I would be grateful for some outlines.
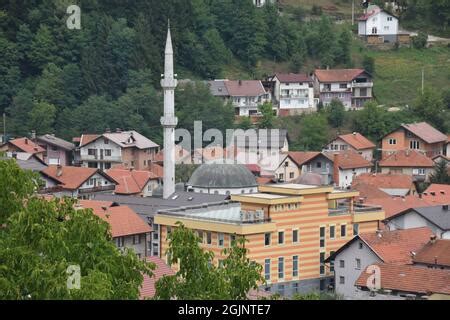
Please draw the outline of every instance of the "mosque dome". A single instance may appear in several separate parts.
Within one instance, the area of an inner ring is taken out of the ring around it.
[[[189,180],[188,185],[197,188],[215,188],[219,189],[234,188],[243,188],[256,187],[257,185],[256,178],[246,166],[239,164],[203,164],[196,169]]]

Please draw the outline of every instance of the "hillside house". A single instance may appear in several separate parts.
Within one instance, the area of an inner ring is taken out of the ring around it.
[[[396,43],[398,40],[399,26],[399,22],[398,18],[381,9],[377,6],[370,6],[365,14],[358,19],[358,35],[369,43],[373,44],[386,43]]]
[[[325,106],[329,105],[333,99],[341,101],[347,110],[352,109],[358,109],[364,106],[364,104],[371,100],[373,95],[372,93],[373,85],[372,77],[369,73],[362,69],[326,69],[328,70],[316,69],[313,75],[315,94]]]
[[[414,181],[420,182],[424,182],[428,181],[429,175],[433,172],[434,168],[434,162],[429,158],[420,152],[413,150],[404,150],[393,153],[379,162],[379,166],[381,169],[381,173],[404,174],[409,175],[413,177]]]
[[[45,134],[47,135],[38,136],[36,139],[36,143],[40,146],[46,150],[43,156],[45,162],[49,165],[59,165],[68,166],[72,164],[72,154],[75,147],[74,143],[69,142],[57,137],[53,134]]]
[[[373,153],[376,147],[375,144],[359,133],[354,132],[352,133],[338,136],[327,145],[324,149],[324,151],[340,152],[341,151],[352,150],[359,153],[363,157],[368,161],[372,161],[373,157]]]

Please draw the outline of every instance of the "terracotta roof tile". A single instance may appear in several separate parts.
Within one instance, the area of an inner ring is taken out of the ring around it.
[[[372,163],[364,158],[358,153],[352,150],[346,150],[348,151],[330,152],[324,152],[323,154],[333,162],[335,161],[335,155],[337,156],[338,166],[343,170],[347,169],[360,168],[367,168],[372,167]]]
[[[404,174],[384,174],[378,173],[374,174],[370,173],[364,173],[357,176],[353,179],[354,183],[361,183],[359,182],[370,184],[382,189],[410,189],[414,188],[413,180],[411,176]]]
[[[97,138],[101,136],[97,134],[83,134],[80,138],[79,142],[79,146],[81,147],[88,144],[97,139]]]
[[[320,82],[349,82],[351,81],[365,71],[364,69],[331,69],[327,70],[321,69],[316,69],[315,71],[315,75]]]
[[[295,163],[300,167],[305,163],[309,161],[319,155],[320,155],[320,152],[309,152],[295,151],[291,151],[293,152],[289,152],[288,154]]]
[[[352,183],[352,189],[355,190],[359,192],[359,198],[370,199],[374,198],[377,199],[391,199],[391,196],[381,190],[375,185],[364,182],[359,181],[355,181],[356,176]]]
[[[430,240],[430,236],[434,234],[431,229],[427,227],[421,227],[423,228],[418,228],[390,231],[385,231],[366,233],[361,233],[359,236],[385,263],[395,263],[408,264],[412,263],[411,252],[416,252],[422,248]]]
[[[402,127],[408,131],[412,133],[426,142],[431,144],[432,143],[446,142],[448,138],[447,136],[424,121],[419,123],[407,124],[403,124]]]
[[[270,177],[257,177],[256,180],[258,185],[263,185],[267,184],[272,183],[274,182],[274,178]]]
[[[426,294],[435,293],[450,294],[450,270],[431,269],[423,267],[404,265],[399,265],[380,263],[376,264],[380,269],[381,288],[386,289],[404,292],[409,292],[419,294]],[[366,269],[359,277],[356,282],[355,285],[363,287],[367,287],[367,281],[371,273],[367,273]]]
[[[422,199],[416,196],[411,195],[404,197],[396,197],[390,198],[382,197],[384,198],[376,197],[378,198],[373,197],[369,197],[369,199],[365,201],[368,204],[374,205],[378,205],[382,206],[382,207],[385,212],[385,217],[389,218],[399,213],[409,209],[423,207],[433,206],[434,204],[428,200]]]
[[[164,170],[163,166],[161,166],[155,163],[150,163],[149,167],[149,171],[153,173],[156,177],[161,178],[163,178],[164,172]]]
[[[133,235],[146,233],[150,233],[152,229],[140,216],[127,206],[112,206],[112,202],[102,201],[84,200],[80,200],[79,203],[83,208],[89,208],[93,210],[94,214],[98,216],[110,224],[112,236],[117,237]]]
[[[305,74],[299,74],[291,73],[285,74],[281,73],[277,73],[275,76],[277,77],[280,82],[284,83],[311,82],[313,81],[309,75]]]
[[[429,158],[425,155],[415,150],[403,150],[395,152],[379,162],[379,167],[426,167],[430,168],[434,167],[434,162]]]
[[[353,134],[340,135],[336,138],[339,138],[346,142],[346,143],[350,145],[357,150],[371,149],[376,147],[375,144],[359,133],[351,133]]]
[[[437,239],[434,243],[430,241],[430,242],[423,247],[419,252],[418,251],[413,259],[413,263],[420,263],[434,265],[450,267],[450,239]]]
[[[153,271],[154,276],[150,277],[147,275],[143,275],[144,278],[142,286],[140,290],[140,299],[153,298],[156,292],[155,284],[161,277],[166,276],[175,275],[175,271],[170,268],[165,262],[158,257],[151,256],[146,258],[147,262],[155,263],[156,267]]]
[[[153,173],[149,171],[141,171],[130,169],[119,169],[115,168],[104,171],[115,180],[119,183],[116,185],[115,192],[117,194],[138,194],[144,191],[144,189],[149,181],[158,179],[158,177]]]
[[[232,96],[260,96],[266,94],[266,92],[260,80],[245,80],[237,81],[239,80],[231,81],[232,80],[224,82],[227,89],[231,97]]]
[[[11,140],[8,142],[24,152],[31,154],[44,153],[46,150],[28,138],[16,138],[18,139]]]
[[[61,174],[59,177],[57,173],[58,166],[54,165],[49,165],[46,169],[42,171],[42,173],[52,178],[62,182],[65,189],[74,190],[78,189],[83,183],[96,173],[101,171],[94,168],[81,167],[63,166],[61,168]]]
[[[431,184],[425,191],[422,195],[422,198],[431,203],[438,204],[449,204],[450,200],[450,185],[442,184]]]

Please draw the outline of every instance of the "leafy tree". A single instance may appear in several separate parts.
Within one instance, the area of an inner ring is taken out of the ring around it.
[[[138,299],[144,273],[151,276],[154,265],[148,264],[141,260],[130,250],[119,251],[112,241],[109,224],[93,214],[91,210],[78,210],[74,208],[74,200],[69,199],[48,201],[33,195],[36,185],[34,174],[22,171],[13,160],[2,160],[0,164],[0,180],[3,186],[0,191],[1,217],[3,224],[0,230],[0,260],[2,264],[0,271],[0,299],[28,300],[33,299]],[[68,288],[68,269],[70,265],[80,266],[80,290]]]
[[[20,78],[19,59],[19,53],[16,45],[5,38],[1,36],[1,32],[0,34],[0,46],[3,50],[0,50],[0,112],[2,112],[6,106],[8,106],[13,96],[16,92],[18,90]]]
[[[34,67],[38,69],[43,69],[45,65],[51,62],[54,63],[59,60],[57,57],[58,47],[52,34],[48,26],[44,25],[41,25],[38,30],[33,39],[28,56]]]
[[[336,60],[340,63],[347,65],[350,65],[351,61],[351,44],[352,40],[350,31],[348,29],[344,29],[339,36],[337,47],[338,49],[336,53]]]
[[[322,114],[310,114],[312,115],[307,115],[302,118],[300,124],[300,133],[297,144],[298,144],[300,149],[306,151],[316,151],[321,150],[328,140],[328,136],[327,134],[328,130],[326,117]]]
[[[418,96],[415,100],[411,109],[413,113],[423,120],[428,122],[443,132],[446,132],[446,120],[449,116],[449,112],[445,105],[441,94],[436,90],[430,87],[426,87],[423,92],[418,92]]]
[[[429,35],[423,32],[419,32],[417,36],[412,37],[412,43],[415,49],[422,49],[426,47],[428,36]]]
[[[359,111],[354,121],[353,127],[354,131],[359,132],[363,135],[374,141],[376,141],[385,134],[387,133],[388,129],[388,112],[384,109],[380,107],[379,108],[375,102],[369,102],[364,106],[363,110]]]
[[[156,299],[181,299],[194,300],[227,299],[232,300],[245,299],[249,290],[257,288],[260,282],[264,282],[262,275],[262,267],[252,262],[246,257],[247,251],[244,246],[245,240],[241,238],[233,242],[231,248],[224,250],[223,254],[227,256],[222,265],[217,267],[211,263],[215,255],[209,251],[204,251],[200,246],[200,239],[192,230],[188,229],[181,223],[177,223],[177,228],[168,235],[169,247],[166,253],[168,257],[169,264],[177,264],[179,270],[174,276],[164,276],[156,282]]]
[[[447,165],[447,161],[442,160],[436,164],[434,169],[434,173],[430,174],[430,181],[431,183],[440,184],[450,184],[450,180],[449,169]]]
[[[375,60],[373,57],[366,55],[365,55],[363,59],[362,65],[363,63],[363,68],[369,73],[373,75],[375,71]]]
[[[304,64],[304,56],[298,53],[295,53],[291,58],[290,68],[292,72],[297,73],[300,71]]]
[[[21,89],[13,99],[12,103],[6,110],[11,120],[8,127],[10,130],[18,135],[22,135],[23,136],[29,134],[29,129],[30,113],[34,106],[33,96],[31,92],[27,89]]]
[[[250,117],[240,117],[239,121],[238,122],[235,127],[239,129],[247,130],[253,128],[253,124]]]
[[[268,102],[264,103],[258,107],[259,111],[262,115],[262,116],[258,124],[258,127],[262,129],[269,129],[273,128],[273,123],[276,116],[275,116],[272,103]]]
[[[341,101],[336,99],[333,99],[330,104],[326,107],[327,115],[328,122],[332,127],[337,128],[342,126],[344,122],[346,113],[345,108]]]
[[[40,135],[42,134],[53,133],[53,127],[56,116],[56,108],[54,105],[44,102],[40,102],[35,104],[30,114],[30,125],[31,129],[36,131],[36,133]]]

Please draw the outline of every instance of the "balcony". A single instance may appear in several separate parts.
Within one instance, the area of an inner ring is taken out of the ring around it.
[[[115,189],[115,185],[110,185],[108,186],[98,186],[96,187],[79,189],[79,193],[81,194],[97,192],[101,192],[114,191]]]
[[[94,162],[122,162],[122,158],[119,156],[115,156],[95,155],[83,155],[81,156],[80,157],[79,162],[87,162],[85,161]]]
[[[355,88],[369,88],[373,87],[373,82],[354,82],[353,84],[352,82],[352,87]]]
[[[337,205],[337,208],[328,208],[329,216],[334,216],[347,215],[352,214],[354,223],[361,222],[381,220],[385,219],[385,212],[381,206],[371,206],[359,204],[354,204],[352,212],[348,204]]]

